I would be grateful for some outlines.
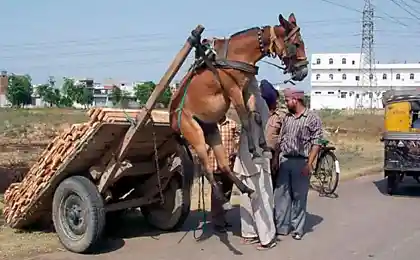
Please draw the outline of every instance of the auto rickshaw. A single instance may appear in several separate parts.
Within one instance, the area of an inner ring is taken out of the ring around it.
[[[419,115],[420,111],[420,89],[418,90],[389,90],[384,93],[382,97],[383,105],[385,109],[385,130],[381,139],[384,143],[384,177],[387,178],[387,192],[390,196],[395,193],[399,184],[405,176],[412,176],[419,184],[420,170],[420,119]]]

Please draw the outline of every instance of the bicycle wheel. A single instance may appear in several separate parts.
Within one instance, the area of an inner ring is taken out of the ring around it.
[[[331,151],[326,151],[321,154],[318,162],[318,166],[316,169],[316,173],[321,184],[321,188],[322,192],[329,195],[334,193],[338,187],[339,179],[339,172],[340,172],[338,159],[335,154]]]

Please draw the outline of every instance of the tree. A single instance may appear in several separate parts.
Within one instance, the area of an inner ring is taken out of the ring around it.
[[[54,105],[58,107],[61,105],[61,94],[59,90],[54,88],[55,82],[55,81],[51,76],[48,81],[48,84],[43,84],[37,87],[37,93],[46,104],[47,102],[51,108]]]
[[[79,95],[80,93],[78,92],[73,79],[68,78],[64,78],[64,82],[62,88],[63,95],[66,97],[66,102],[67,102],[71,101],[72,103],[77,102],[78,99],[80,99]]]
[[[121,104],[120,102],[121,106],[121,107],[126,108],[130,107],[129,106],[129,103],[132,98],[130,92],[126,91],[122,91]]]
[[[120,104],[122,97],[122,93],[121,89],[116,86],[113,86],[112,91],[111,89],[110,99],[112,102],[115,107],[118,104]]]
[[[149,81],[142,84],[140,84],[136,85],[134,90],[136,99],[141,105],[145,105],[156,86],[155,82]],[[169,88],[166,88],[162,94],[162,95],[158,97],[157,101],[158,103],[162,103],[166,108],[170,102],[172,94]]]
[[[9,76],[8,83],[8,89],[6,97],[11,104],[15,107],[22,107],[26,105],[31,104],[33,91],[32,80],[29,75],[17,75],[13,74]]]
[[[155,85],[152,81],[148,81],[141,84],[136,85],[134,88],[134,94],[136,99],[141,105],[145,105],[148,99],[153,91],[155,87]]]
[[[158,102],[163,104],[165,107],[169,107],[168,106],[171,100],[172,95],[172,91],[171,93],[170,88],[166,88],[163,93],[158,99]]]
[[[63,93],[63,94],[66,98],[63,100],[61,101],[69,105],[70,101],[73,103],[75,102],[82,105],[86,108],[93,103],[94,98],[92,89],[88,88],[84,85],[76,85],[73,79],[65,78],[64,77],[64,82],[62,87]]]
[[[56,81],[54,77],[54,76],[49,76],[48,81],[49,87],[50,85],[53,89],[55,86]]]
[[[74,102],[69,97],[65,96],[61,96],[60,101],[60,107],[72,107]]]
[[[93,90],[83,86],[79,86],[77,91],[81,93],[77,96],[80,98],[76,102],[82,105],[86,108],[90,105],[92,105],[94,100],[93,91],[91,91]]]

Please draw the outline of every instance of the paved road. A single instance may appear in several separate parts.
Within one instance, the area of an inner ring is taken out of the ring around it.
[[[419,258],[420,224],[419,218],[420,214],[420,186],[414,186],[402,187],[401,196],[391,197],[383,194],[384,184],[381,174],[377,174],[342,183],[339,187],[339,198],[334,199],[318,197],[317,194],[312,194],[309,200],[309,231],[302,241],[296,241],[289,237],[283,238],[275,249],[259,253],[253,246],[241,246],[238,236],[231,233],[226,237],[213,236],[199,243],[195,242],[192,236],[192,232],[183,231],[170,234],[162,234],[155,237],[150,237],[150,230],[145,229],[144,223],[139,223],[131,229],[131,233],[120,234],[127,238],[112,240],[113,249],[98,255],[86,256],[76,255],[66,252],[52,254],[34,258],[38,260],[76,260],[81,259],[116,260],[160,259],[164,260],[187,259],[231,259],[240,257],[242,259],[260,259],[268,257],[272,259],[350,260],[351,259],[410,260]],[[186,225],[185,231],[197,221],[192,219]],[[237,217],[238,211],[232,211],[231,218]],[[234,227],[234,233],[237,233],[238,227]]]

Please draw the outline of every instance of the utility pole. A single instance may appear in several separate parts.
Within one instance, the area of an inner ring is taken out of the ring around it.
[[[368,100],[369,102],[369,107],[372,111],[373,106],[373,102],[378,100],[379,94],[377,87],[376,66],[374,48],[374,7],[372,4],[371,0],[365,0],[363,12],[362,25],[362,40],[360,52],[359,73],[358,90],[359,88],[359,99],[356,95],[355,109],[360,108],[365,108],[365,101]]]

